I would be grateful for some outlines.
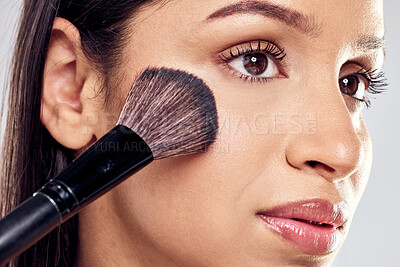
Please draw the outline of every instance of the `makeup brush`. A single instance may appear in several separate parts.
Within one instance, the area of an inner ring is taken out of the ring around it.
[[[128,95],[116,127],[100,139],[80,156],[70,165],[27,200],[0,221],[0,265],[4,264],[32,245],[57,226],[80,211],[84,207],[120,183],[125,179],[155,159],[159,159],[176,156],[202,152],[206,150],[215,140],[218,129],[217,113],[213,94],[203,81],[187,73],[176,70],[162,68],[160,69],[147,69],[136,79]]]

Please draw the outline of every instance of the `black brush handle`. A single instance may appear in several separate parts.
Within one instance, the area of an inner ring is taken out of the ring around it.
[[[35,243],[41,238],[47,234],[50,230],[54,228],[62,222],[61,216],[56,206],[52,203],[48,197],[41,194],[36,194],[24,202],[3,219],[0,222],[0,266],[3,266],[12,258],[28,248]]]
[[[143,139],[127,127],[119,125],[108,133],[87,150],[57,176],[44,186],[32,197],[23,203],[0,221],[0,266],[32,245],[60,224],[77,213],[85,206],[110,190],[127,178],[131,174],[136,172],[151,162],[153,158],[151,150]]]

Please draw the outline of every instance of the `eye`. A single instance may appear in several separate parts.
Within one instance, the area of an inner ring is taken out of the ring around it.
[[[368,89],[369,85],[369,81],[368,81],[364,78],[354,74],[345,77],[339,80],[339,85],[341,92],[354,98],[358,100],[363,101],[365,100],[365,93]]]
[[[282,67],[284,58],[287,56],[284,50],[280,48],[272,42],[268,41],[256,40],[258,41],[252,41],[232,47],[220,53],[219,58],[225,63],[223,64],[232,71],[234,75],[246,81],[257,82],[267,82],[272,79],[285,77],[285,75],[281,73],[278,66]]]
[[[265,78],[275,78],[281,76],[277,64],[268,55],[261,53],[250,53],[248,54],[242,55],[238,57],[231,61],[228,65],[241,73],[246,76],[260,77]]]

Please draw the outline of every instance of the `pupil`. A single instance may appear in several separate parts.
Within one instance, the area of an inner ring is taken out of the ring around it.
[[[247,72],[251,74],[256,76],[260,75],[265,72],[268,66],[268,59],[266,55],[259,53],[251,53],[253,54],[248,54],[243,57],[243,64]]]
[[[349,76],[351,77],[347,77],[340,80],[340,88],[342,92],[343,93],[351,96],[356,94],[358,90],[359,81],[357,77],[353,76]]]

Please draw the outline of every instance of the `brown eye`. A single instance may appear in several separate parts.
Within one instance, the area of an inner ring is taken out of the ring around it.
[[[280,72],[277,65],[274,60],[273,60],[267,55],[263,53],[250,53],[239,56],[227,64],[232,68],[236,70],[242,74],[247,77],[275,78],[280,76]]]
[[[268,66],[268,59],[266,55],[259,53],[251,53],[253,54],[248,54],[244,56],[243,57],[243,65],[247,72],[252,75],[257,76],[258,76],[265,72]]]
[[[368,87],[367,85],[368,83],[363,79],[356,75],[351,75],[343,78],[339,80],[339,85],[341,92],[345,94],[361,100],[365,99],[364,98],[365,91],[366,91]]]

